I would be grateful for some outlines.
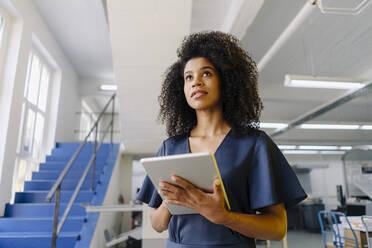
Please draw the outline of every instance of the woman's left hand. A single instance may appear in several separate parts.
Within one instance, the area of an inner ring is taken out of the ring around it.
[[[225,217],[227,213],[224,202],[224,196],[221,187],[220,181],[217,179],[214,180],[213,185],[213,192],[209,193],[205,192],[191,183],[184,179],[178,176],[174,175],[172,178],[174,184],[168,183],[162,180],[159,184],[160,188],[158,193],[162,195],[166,198],[166,203],[184,206],[187,207],[192,208],[199,213],[212,222],[218,224],[222,224]]]

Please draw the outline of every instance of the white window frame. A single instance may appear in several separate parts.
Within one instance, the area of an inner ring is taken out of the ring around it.
[[[79,134],[79,140],[83,141],[97,119],[98,117],[98,115],[94,113],[87,103],[83,100],[82,99],[81,112]],[[87,141],[94,141],[95,135],[93,132],[88,139]],[[84,121],[84,115],[86,119],[89,119],[88,123]]]
[[[6,11],[0,6],[0,52],[0,82],[2,79],[2,75],[5,65],[5,58],[7,53],[6,51],[7,43],[7,39],[9,27],[10,24],[9,21],[10,18]]]
[[[48,106],[51,86],[53,74],[53,69],[44,57],[34,48],[32,48],[30,54],[29,58],[28,67],[32,66],[31,65],[31,58],[35,55],[37,56],[41,64],[46,67],[49,73],[48,85],[47,96],[46,109],[43,111],[36,105],[28,100],[26,93],[23,97],[22,102],[22,110],[21,130],[19,134],[18,142],[17,147],[17,159],[21,159],[26,160],[33,163],[39,163],[42,158],[40,156],[40,152],[45,142],[46,126],[48,119],[47,112],[48,114]],[[34,121],[32,133],[33,133],[32,142],[29,152],[24,152],[22,146],[24,145],[25,133],[26,129],[25,120],[26,113],[24,112],[30,109],[34,112],[36,116]],[[38,113],[44,118],[44,124],[42,134],[41,142],[39,152],[35,157],[33,156],[34,146],[34,140],[36,124],[36,117]],[[31,68],[28,68],[27,73],[28,73],[27,77],[28,80],[31,72]],[[39,80],[38,98],[40,96],[40,78]]]
[[[0,47],[2,47],[3,40],[5,25],[5,19],[1,14],[0,12]]]

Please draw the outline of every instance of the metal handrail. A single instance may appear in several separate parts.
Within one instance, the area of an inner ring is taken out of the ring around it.
[[[54,248],[56,247],[56,240],[58,235],[61,230],[70,210],[85,179],[92,165],[93,165],[92,174],[91,190],[93,191],[94,183],[95,164],[96,160],[96,155],[99,150],[108,131],[111,126],[111,143],[113,143],[114,116],[115,104],[114,105],[116,94],[113,94],[98,117],[93,126],[77,150],[71,158],[59,177],[49,192],[46,198],[46,202],[51,202],[53,195],[56,194],[55,205],[54,218],[52,239],[52,243],[51,247]],[[59,223],[58,222],[59,211],[60,203],[60,197],[61,185],[63,180],[83,148],[87,142],[88,139],[95,129],[95,133],[94,152],[88,164],[85,169],[83,174],[77,186],[76,187],[72,196]],[[111,120],[104,132],[104,134],[97,149],[97,145],[98,126],[100,120],[107,109],[112,101],[112,109]]]
[[[53,186],[49,192],[46,198],[46,202],[51,202],[51,200],[58,187],[62,182],[62,181],[68,172],[70,168],[84,146],[86,144],[89,137],[93,131],[98,125],[98,123],[102,117],[103,114],[106,110],[111,102],[112,101],[114,101],[116,94],[113,94],[104,108],[98,117],[96,121],[83,141],[76,152],[75,152],[73,156],[69,161],[67,165],[62,172]],[[114,116],[115,115],[112,115],[112,121]],[[114,109],[114,105],[113,103],[113,107]],[[112,140],[111,138],[111,142],[112,144]]]
[[[82,177],[80,179],[78,184],[75,189],[71,198],[66,208],[62,217],[59,222],[57,230],[57,235],[58,235],[64,224],[66,219],[77,196],[83,183],[86,178],[87,174],[88,174],[89,170],[93,164],[96,157],[96,153],[94,153],[89,162],[83,173]],[[98,152],[108,131],[111,125],[112,119],[105,132],[97,149],[97,153]]]

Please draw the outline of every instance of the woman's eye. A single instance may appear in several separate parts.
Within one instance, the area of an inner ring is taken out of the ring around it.
[[[188,81],[192,79],[192,76],[191,75],[187,75],[185,78],[186,81]]]
[[[212,75],[209,71],[205,71],[204,73],[203,71],[203,77],[207,76],[211,76]]]

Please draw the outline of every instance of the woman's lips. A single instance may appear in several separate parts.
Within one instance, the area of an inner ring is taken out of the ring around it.
[[[197,90],[195,91],[191,94],[192,99],[193,98],[197,98],[202,96],[208,94],[208,92],[201,90]]]

